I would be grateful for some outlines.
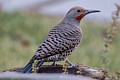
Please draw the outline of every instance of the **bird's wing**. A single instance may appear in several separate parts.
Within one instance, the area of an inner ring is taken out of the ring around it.
[[[56,27],[52,29],[49,33],[47,37],[44,41],[39,47],[37,50],[35,55],[37,56],[37,59],[41,59],[49,57],[57,54],[61,54],[65,52],[66,50],[70,49],[71,45],[70,47],[71,43],[66,41],[65,38],[66,34],[65,36],[64,33],[61,32],[59,28],[58,30],[58,27]]]

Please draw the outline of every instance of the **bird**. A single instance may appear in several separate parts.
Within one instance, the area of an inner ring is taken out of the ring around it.
[[[82,30],[80,26],[80,22],[83,18],[86,15],[91,13],[100,12],[99,10],[88,10],[83,8],[79,6],[74,6],[76,7],[72,7],[67,13],[61,22],[56,26],[51,29],[47,36],[41,44],[36,51],[34,55],[28,63],[21,71],[23,73],[32,73],[32,66],[35,60],[37,60],[38,61],[37,66],[38,67],[43,66],[41,65],[45,62],[53,62],[53,64],[58,61],[62,61],[66,60],[66,62],[70,63],[67,59],[68,56],[71,55],[72,52],[77,48],[81,41],[82,36],[83,34],[82,35]]]

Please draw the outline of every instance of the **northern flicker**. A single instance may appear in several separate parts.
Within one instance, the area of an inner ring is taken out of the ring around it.
[[[81,40],[82,35],[82,31],[79,25],[80,25],[80,22],[82,18],[86,15],[90,13],[101,12],[97,10],[87,10],[81,7],[77,6],[72,8],[71,8],[66,15],[61,23],[60,23],[51,30],[45,40],[41,44],[37,50],[32,58],[27,65],[23,68],[21,72],[24,73],[31,73],[32,71],[32,65],[36,59],[37,61],[38,59],[38,64],[36,65],[40,67],[44,62],[51,62],[62,61],[66,59],[75,49],[77,47]]]

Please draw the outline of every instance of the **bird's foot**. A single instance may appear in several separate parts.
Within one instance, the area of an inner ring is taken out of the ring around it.
[[[65,65],[71,66],[75,64],[72,64],[67,58],[65,61]]]
[[[67,65],[67,66],[76,68],[79,67],[79,64],[72,64],[67,58],[65,61],[65,65]]]
[[[80,67],[79,66],[79,64],[72,64],[71,67],[76,68]]]

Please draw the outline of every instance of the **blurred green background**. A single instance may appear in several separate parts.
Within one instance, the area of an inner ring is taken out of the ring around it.
[[[1,71],[7,69],[9,69],[17,67],[21,67],[25,66],[30,59],[34,54],[36,50],[42,41],[44,40],[51,28],[58,24],[58,23],[63,19],[54,17],[39,15],[41,14],[32,14],[14,13],[0,13],[0,69]],[[83,37],[80,45],[76,50],[69,58],[72,63],[80,63],[88,66],[95,67],[99,68],[106,69],[111,72],[115,72],[119,70],[120,70],[120,25],[118,26],[118,30],[116,36],[115,36],[111,45],[109,45],[109,51],[106,55],[104,52],[104,43],[105,45],[104,39],[106,32],[105,34],[106,29],[111,27],[111,23],[109,22],[103,22],[105,23],[99,22],[93,21],[93,22],[88,20],[88,21],[83,20],[81,23],[81,27],[83,31]],[[105,56],[106,59],[110,61],[106,63],[101,62],[103,61],[103,60],[102,56]]]

